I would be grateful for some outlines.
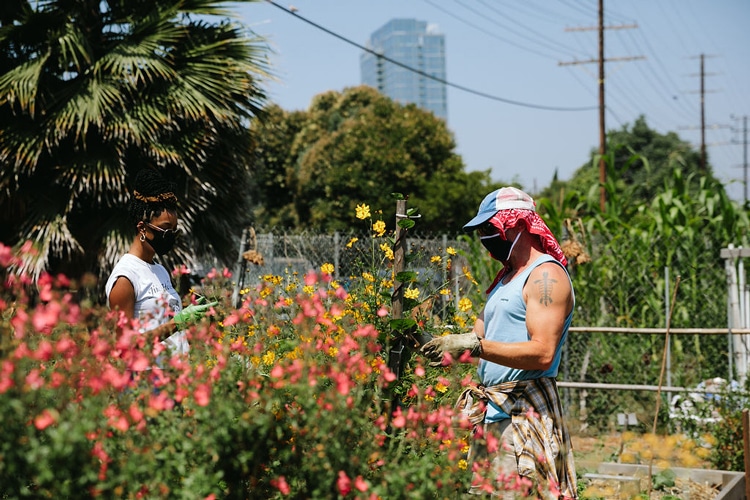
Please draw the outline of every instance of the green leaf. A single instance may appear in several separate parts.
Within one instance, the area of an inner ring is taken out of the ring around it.
[[[391,330],[397,332],[404,333],[416,327],[417,325],[416,320],[409,318],[404,318],[400,319],[391,319],[390,324]]]
[[[391,197],[395,198],[393,199],[401,200],[405,199],[404,195],[401,193],[393,192],[392,194],[391,192]]]
[[[406,214],[409,216],[418,216],[419,214],[419,209],[417,208],[418,207],[408,208]]]
[[[676,476],[675,472],[670,469],[665,469],[654,476],[653,481],[653,485],[655,490],[661,490],[675,485],[675,480]]]
[[[404,229],[409,229],[413,227],[414,227],[415,223],[413,220],[409,219],[403,219],[398,222],[398,226]]]
[[[402,283],[409,283],[417,281],[417,273],[413,271],[404,271],[398,273],[395,277],[396,280]]]

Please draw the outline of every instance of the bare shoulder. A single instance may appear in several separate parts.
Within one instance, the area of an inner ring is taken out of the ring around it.
[[[558,264],[554,262],[545,262],[537,267],[531,272],[524,288],[525,296],[533,301],[548,305],[553,303],[564,304],[568,302],[572,296],[572,288],[566,271]]]

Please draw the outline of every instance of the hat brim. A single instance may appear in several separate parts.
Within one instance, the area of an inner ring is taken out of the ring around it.
[[[475,230],[475,229],[489,220],[498,212],[492,211],[478,214],[462,227],[465,232],[471,232]]]

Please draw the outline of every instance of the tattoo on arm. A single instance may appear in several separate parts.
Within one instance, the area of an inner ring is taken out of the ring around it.
[[[554,283],[557,283],[557,280],[549,278],[549,273],[545,271],[542,275],[542,278],[533,282],[539,287],[540,297],[540,303],[546,306],[550,305],[553,302],[552,297],[552,287]]]

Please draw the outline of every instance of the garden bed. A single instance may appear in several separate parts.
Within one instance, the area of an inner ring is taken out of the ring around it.
[[[674,484],[652,490],[650,499],[675,498],[688,498],[692,500],[741,500],[745,498],[744,473],[730,471],[683,468],[669,468],[674,474]],[[626,499],[643,497],[638,496],[649,489],[648,474],[650,468],[646,465],[611,463],[601,463],[595,472],[584,473],[584,480],[592,497],[617,498]],[[655,476],[659,471],[655,468],[652,471]]]

